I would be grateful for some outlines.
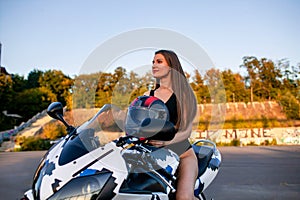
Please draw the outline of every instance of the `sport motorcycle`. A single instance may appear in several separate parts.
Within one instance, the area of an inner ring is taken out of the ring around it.
[[[173,126],[165,122],[162,126],[154,125],[161,123],[154,123],[153,127],[140,128],[135,131],[136,134],[124,134],[116,138],[111,137],[111,132],[105,130],[99,121],[99,117],[104,113],[113,112],[118,109],[114,105],[108,104],[104,105],[92,118],[76,128],[68,124],[63,117],[63,107],[61,103],[57,102],[53,102],[49,106],[47,110],[48,115],[57,120],[61,121],[67,128],[68,134],[62,138],[49,149],[40,162],[34,176],[32,186],[24,195],[23,200],[55,200],[53,199],[84,200],[151,200],[158,199],[162,200],[175,199],[177,168],[179,164],[179,156],[174,152],[167,148],[159,148],[152,146],[147,142],[149,138],[143,136],[155,131],[158,135],[173,131]],[[221,155],[214,142],[207,140],[198,140],[191,145],[198,159],[198,176],[195,183],[194,192],[195,196],[199,199],[205,199],[204,191],[216,177],[221,163]]]

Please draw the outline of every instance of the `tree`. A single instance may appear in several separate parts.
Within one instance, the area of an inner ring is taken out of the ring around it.
[[[40,86],[39,80],[42,75],[43,77],[43,72],[41,70],[35,69],[32,71],[30,71],[27,77],[27,87],[28,89],[33,88],[41,87]]]
[[[276,99],[278,91],[280,88],[281,84],[279,78],[280,80],[282,76],[280,71],[275,65],[272,61],[265,58],[263,58],[260,60],[259,71],[259,80],[260,78],[262,88],[261,89],[262,91],[260,92],[262,97],[267,100]]]
[[[300,105],[295,96],[290,93],[291,92],[286,92],[285,94],[280,97],[279,102],[281,105],[284,111],[285,112],[288,119],[300,119]]]
[[[96,101],[95,105],[97,106],[95,107],[101,107],[105,104],[107,104],[111,103],[111,101],[113,90],[117,81],[116,81],[119,77],[110,73],[101,73],[99,77],[98,78],[95,96]]]
[[[237,73],[233,73],[229,68],[228,70],[224,70],[222,73],[222,78],[224,85],[225,90],[226,92],[226,96],[227,102],[240,102],[249,100],[246,98],[248,97],[247,92],[245,86],[244,79],[241,75]]]
[[[210,96],[208,88],[204,83],[204,81],[201,75],[198,70],[194,70],[195,74],[192,78],[193,82],[191,83],[190,84],[195,94],[198,103],[203,103],[210,102]]]
[[[243,64],[239,67],[243,67],[246,68],[247,72],[248,72],[248,76],[245,77],[245,85],[249,87],[250,89],[250,101],[252,102],[254,101],[254,97],[253,93],[254,89],[259,88],[260,88],[260,86],[257,81],[258,77],[258,74],[259,62],[257,58],[253,56],[247,56],[243,57]]]
[[[222,81],[221,74],[220,70],[213,68],[211,69],[206,71],[206,73],[204,77],[204,81],[206,84],[208,88],[210,95],[212,104],[213,103],[225,103],[226,101],[226,96],[224,86]]]
[[[115,69],[113,76],[115,78],[113,79],[115,84],[116,83],[121,79],[125,77],[123,76],[126,76],[126,69],[121,67],[122,66],[118,67]]]
[[[12,112],[13,112],[22,116],[24,121],[25,120],[30,118],[39,112],[47,108],[50,103],[54,101],[57,101],[56,96],[47,88],[43,87],[41,88],[37,88],[27,89],[22,92],[16,94],[14,101],[14,106],[12,110]]]
[[[101,77],[101,71],[100,73],[86,74],[82,74],[78,76],[75,77],[74,84],[72,88],[72,97],[73,107],[74,109],[79,108],[91,108],[95,107],[96,102],[94,101],[97,101],[97,89],[99,77]]]
[[[112,103],[123,109],[123,108],[127,108],[130,102],[130,99],[133,91],[136,91],[136,93],[140,93],[138,92],[140,85],[139,87],[140,82],[139,79],[135,73],[131,72],[129,75],[130,78],[129,79],[126,73],[123,73],[121,78],[119,78],[115,85],[114,84],[112,95]]]
[[[1,111],[7,109],[13,99],[14,92],[13,89],[13,82],[12,77],[4,74],[0,74],[0,90],[1,108],[2,108]]]
[[[136,74],[132,73],[130,73],[130,78],[128,78],[127,74],[125,69],[121,67],[117,67],[114,72],[113,74],[109,73],[101,73],[101,75],[98,82],[96,92],[96,107],[100,107],[107,103],[112,103],[120,107],[121,108],[127,107],[129,102],[127,101],[129,100],[133,90],[139,87],[140,86],[137,86],[140,82]]]
[[[12,75],[12,77],[13,85],[12,83],[13,89],[13,91],[16,93],[24,91],[26,89],[26,85],[27,81],[24,78],[24,77],[17,74],[16,74]]]
[[[123,76],[118,82],[115,86],[113,92],[112,103],[117,105],[118,106],[123,109],[128,107],[128,106],[136,97],[141,96],[148,90],[147,85],[149,84],[148,79],[149,78],[147,72],[145,76],[141,77],[137,76],[139,75],[132,71],[128,74],[130,75],[124,74],[123,75]]]
[[[285,59],[283,59],[279,61],[278,64],[279,69],[281,69],[282,79],[282,84],[280,89],[281,93],[285,93],[289,91],[294,96],[298,99],[299,102],[300,98],[300,74],[300,64],[299,64],[295,67],[290,65],[289,61]]]
[[[251,103],[254,100],[267,100],[276,99],[279,92],[281,86],[281,82],[280,82],[282,75],[280,69],[275,65],[273,61],[265,58],[263,58],[259,60],[255,57],[244,57],[243,60],[243,65],[241,65],[241,67],[245,67],[247,69],[248,75],[245,80],[251,81],[247,83],[246,84],[250,86],[251,99]]]
[[[140,81],[140,85],[145,88],[146,88],[146,92],[147,91],[151,89],[154,89],[155,83],[155,78],[153,76],[151,71],[149,71],[145,73],[146,74],[141,77],[139,77]]]
[[[11,110],[11,109],[14,99],[15,94],[13,90],[13,81],[11,77],[11,76],[3,74],[0,73],[0,99],[1,103],[0,114],[0,126],[1,124],[0,130],[7,130],[13,128],[13,126],[16,122],[16,119],[12,118],[13,117],[8,117],[3,114],[4,111],[8,111]]]
[[[129,82],[131,91],[129,100],[130,104],[136,97],[144,95],[145,92],[149,90],[149,85],[154,85],[154,83],[152,75],[149,76],[149,73],[146,73],[143,77],[139,77],[137,74],[132,71],[131,71],[129,75]]]
[[[56,95],[58,101],[59,101],[64,105],[66,105],[66,100],[67,98],[70,94],[70,90],[73,84],[73,80],[69,77],[63,74],[62,71],[58,70],[49,70],[45,72],[40,76],[39,81],[40,86],[43,87],[47,88],[51,91]]]

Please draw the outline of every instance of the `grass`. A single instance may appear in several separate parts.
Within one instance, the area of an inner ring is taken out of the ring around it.
[[[212,123],[214,122],[204,121],[199,121],[198,124],[198,129],[201,130],[206,130],[213,129],[216,127],[224,129],[238,129],[249,128],[247,129],[254,128],[267,128],[288,127],[296,127],[300,126],[300,120],[288,120],[268,119],[254,119],[246,120],[240,119],[238,120],[234,119],[232,120],[226,120],[226,121],[222,123],[218,122]]]

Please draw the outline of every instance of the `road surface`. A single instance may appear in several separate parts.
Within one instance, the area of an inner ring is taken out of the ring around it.
[[[300,199],[300,146],[261,146],[257,147],[252,146],[248,147],[220,147],[223,159],[219,173],[214,181],[206,191],[206,195],[207,199],[223,200],[236,199],[250,200],[257,199],[275,200],[284,199]],[[40,151],[34,152],[4,152],[0,153],[0,174],[1,178],[0,185],[0,199],[11,200],[19,199],[26,190],[31,187],[32,178],[39,161],[45,152]]]

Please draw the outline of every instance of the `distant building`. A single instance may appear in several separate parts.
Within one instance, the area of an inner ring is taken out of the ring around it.
[[[13,76],[7,72],[5,67],[1,66],[1,62],[2,52],[2,44],[0,41],[0,74],[5,74],[6,75]]]
[[[12,75],[7,72],[5,67],[0,66],[0,74],[10,75]]]

